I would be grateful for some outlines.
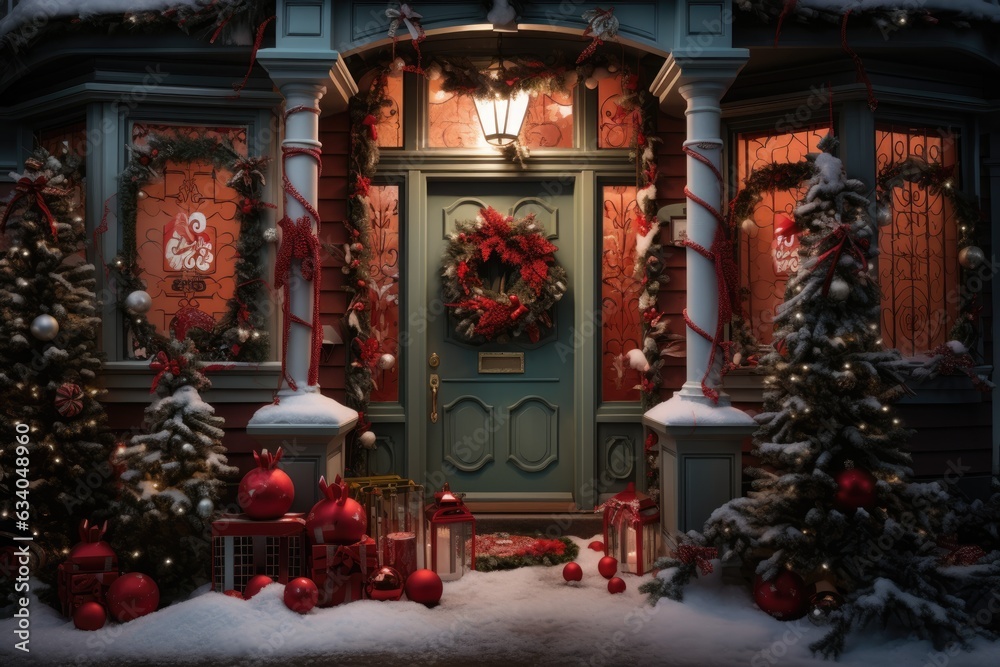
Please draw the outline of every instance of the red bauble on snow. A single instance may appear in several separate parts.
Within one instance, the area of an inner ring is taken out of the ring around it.
[[[249,600],[267,586],[274,583],[273,579],[267,575],[263,574],[258,574],[251,578],[247,583],[244,590],[243,595],[245,599]]]
[[[854,468],[850,468],[839,473],[836,477],[838,488],[834,498],[834,504],[840,510],[852,512],[860,508],[869,508],[874,505],[877,497],[876,490],[876,479],[866,470]]]
[[[754,599],[758,606],[764,611],[775,618],[786,621],[798,619],[805,615],[807,608],[807,601],[805,593],[805,585],[802,577],[792,571],[782,570],[770,581],[764,581],[760,574],[756,577],[754,587]]]
[[[443,593],[443,584],[439,575],[431,570],[427,569],[420,569],[412,573],[407,579],[405,585],[405,590],[407,598],[412,601],[424,604],[429,607],[436,605],[440,600]]]
[[[369,599],[381,601],[398,601],[403,595],[405,583],[401,574],[395,568],[388,566],[382,566],[368,580],[366,587],[366,594]]]
[[[306,518],[306,529],[308,538],[315,544],[337,544],[346,545],[358,543],[364,536],[367,525],[365,511],[359,503],[349,497],[347,486],[338,474],[333,484],[328,485],[324,477],[320,477],[319,488],[326,497],[314,505]]]
[[[318,601],[319,593],[317,586],[311,579],[304,577],[299,577],[289,582],[285,587],[283,597],[284,605],[291,610],[301,614],[307,613],[315,607]]]
[[[224,595],[242,600],[246,600],[243,594],[237,590],[233,589],[229,589],[224,591]]]
[[[158,587],[150,576],[139,573],[129,573],[121,576],[109,587],[106,597],[108,611],[113,618],[122,623],[127,622],[151,613],[157,609],[160,595]]]
[[[277,466],[283,454],[283,450],[279,447],[276,454],[272,455],[265,449],[259,453],[253,452],[257,466],[246,474],[239,485],[238,502],[246,514],[256,520],[268,520],[280,518],[291,508],[294,498],[294,486],[290,477]]]
[[[54,403],[57,410],[61,416],[69,418],[77,415],[83,411],[83,405],[84,393],[79,385],[72,383],[64,383],[57,388]]]
[[[614,577],[609,580],[607,588],[610,594],[614,594],[623,593],[626,589],[626,584],[624,580],[619,577]]]
[[[592,541],[588,546],[589,549],[600,552],[605,552],[605,547],[603,541]]]
[[[564,565],[562,576],[567,582],[582,581],[583,571],[580,565],[575,562],[571,562]]]
[[[100,603],[92,601],[88,601],[83,603],[73,614],[73,619],[74,625],[77,629],[87,631],[95,631],[100,629],[105,625],[107,618],[107,613],[104,607]]]
[[[604,556],[598,563],[598,571],[605,579],[611,579],[617,572],[618,562],[614,557],[608,556]]]

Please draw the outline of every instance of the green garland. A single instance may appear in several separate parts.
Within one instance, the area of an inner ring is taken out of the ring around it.
[[[131,313],[124,304],[130,292],[147,289],[138,260],[136,225],[139,194],[145,183],[161,177],[166,163],[210,162],[216,169],[227,170],[233,174],[229,184],[237,192],[236,217],[240,224],[234,280],[236,284],[233,296],[228,300],[226,313],[211,332],[192,328],[191,336],[205,360],[258,362],[266,360],[269,348],[266,313],[265,269],[262,250],[265,243],[262,212],[269,205],[261,200],[267,158],[250,158],[239,155],[228,140],[209,137],[171,138],[150,134],[144,146],[130,147],[131,158],[119,181],[120,223],[122,234],[122,248],[108,267],[115,278],[118,308],[134,341],[151,357],[166,349],[168,338],[163,332],[158,332],[145,316]]]

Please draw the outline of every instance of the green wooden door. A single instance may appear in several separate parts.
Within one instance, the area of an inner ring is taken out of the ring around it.
[[[564,187],[560,196],[547,196],[540,181],[479,181],[429,181],[427,197],[427,277],[426,312],[440,313],[442,260],[447,237],[457,221],[473,219],[485,205],[518,218],[532,212],[547,237],[558,247],[557,260],[568,272],[570,289],[554,308],[554,327],[536,342],[470,345],[453,331],[455,320],[445,315],[428,318],[424,388],[430,397],[431,374],[439,376],[436,423],[426,414],[428,472],[441,471],[454,490],[469,493],[469,500],[537,505],[544,503],[567,503],[573,498],[574,440],[574,345],[571,339],[574,307],[572,254],[574,225],[572,189]],[[488,373],[479,365],[508,368],[519,364],[523,354],[523,372]],[[439,366],[430,367],[431,354],[438,356]]]

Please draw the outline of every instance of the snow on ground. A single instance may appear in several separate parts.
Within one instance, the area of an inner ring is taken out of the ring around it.
[[[873,632],[851,635],[848,651],[837,664],[812,657],[806,647],[825,632],[804,620],[784,624],[756,609],[745,587],[722,584],[718,572],[689,587],[684,604],[666,600],[651,608],[637,589],[646,578],[626,576],[627,592],[611,596],[597,570],[598,553],[585,548],[590,541],[573,538],[580,546],[584,580],[576,586],[564,583],[560,567],[534,567],[505,572],[469,573],[459,581],[445,583],[442,603],[432,610],[411,602],[360,601],[299,616],[283,606],[281,585],[272,584],[248,602],[205,591],[190,599],[124,625],[110,624],[98,632],[80,632],[53,610],[35,601],[31,609],[31,654],[27,657],[14,650],[14,619],[0,620],[0,665],[149,665],[191,662],[201,665],[339,664],[474,665],[646,665],[720,667],[904,665],[908,667],[996,667],[999,648],[979,640],[975,651],[949,656],[935,652],[929,643]]]

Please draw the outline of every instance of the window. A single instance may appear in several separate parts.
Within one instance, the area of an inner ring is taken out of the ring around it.
[[[403,148],[403,126],[402,122],[404,105],[403,94],[403,76],[386,78],[386,95],[391,103],[383,111],[376,128],[377,132],[377,145],[381,148]]]
[[[598,148],[628,148],[633,134],[632,116],[622,116],[618,102],[623,92],[622,87],[622,76],[604,78],[598,81]]]
[[[602,401],[637,401],[641,397],[635,386],[641,381],[638,373],[631,368],[625,356],[629,350],[641,348],[641,327],[639,319],[639,298],[642,284],[635,274],[636,244],[635,214],[637,209],[635,185],[607,185],[602,188],[601,268],[602,359],[601,363]]]
[[[371,236],[369,240],[372,256],[369,270],[371,283],[371,326],[373,335],[377,338],[383,351],[398,358],[400,350],[398,345],[399,329],[400,226],[399,204],[400,187],[396,184],[371,186],[369,199],[371,210]],[[399,401],[399,374],[400,362],[390,368],[377,370],[375,376],[377,388],[372,391],[371,401]]]

